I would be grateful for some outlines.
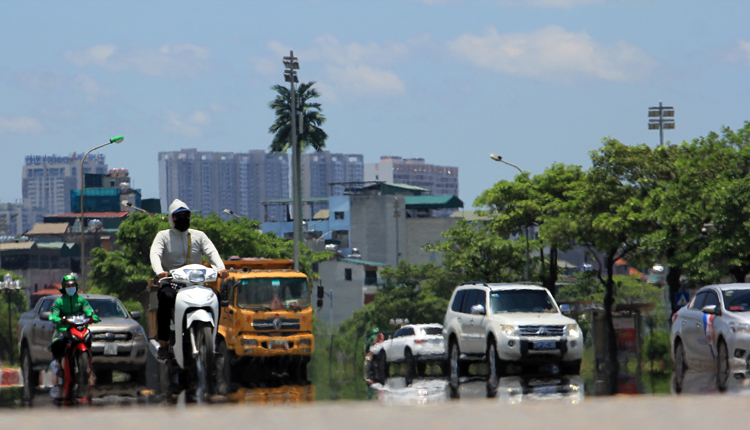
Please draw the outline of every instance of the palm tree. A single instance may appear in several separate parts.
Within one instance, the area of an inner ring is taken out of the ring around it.
[[[298,135],[297,142],[300,154],[310,147],[321,152],[325,147],[325,141],[328,136],[320,127],[325,121],[325,116],[321,113],[322,109],[320,103],[310,102],[310,100],[320,96],[317,90],[312,87],[316,82],[310,82],[301,84],[296,90],[297,114],[302,113],[302,124],[297,124]],[[279,85],[273,85],[272,89],[278,93],[275,99],[268,106],[275,111],[276,118],[268,132],[275,135],[269,149],[270,153],[285,153],[291,146],[291,92],[289,88]]]

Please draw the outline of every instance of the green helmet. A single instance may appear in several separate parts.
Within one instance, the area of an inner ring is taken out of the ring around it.
[[[377,326],[376,328],[372,329],[371,333],[372,335],[376,335],[376,334],[380,333],[380,330]]]
[[[60,291],[64,291],[66,287],[70,287],[73,286],[77,287],[77,279],[75,275],[71,273],[72,274],[64,275],[61,281],[61,286]]]

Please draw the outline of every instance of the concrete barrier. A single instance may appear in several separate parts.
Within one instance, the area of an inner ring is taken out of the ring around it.
[[[19,386],[23,385],[23,380],[22,375],[20,369],[0,368],[0,387],[4,387]]]

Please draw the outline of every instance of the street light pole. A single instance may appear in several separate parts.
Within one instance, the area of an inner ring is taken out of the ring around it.
[[[81,292],[85,294],[85,243],[84,204],[84,186],[85,188],[84,180],[85,176],[84,171],[84,163],[88,155],[95,150],[114,143],[118,144],[124,140],[124,137],[120,135],[112,138],[106,143],[91,149],[83,156],[80,169],[81,181],[80,197],[81,213],[81,268],[80,266],[81,274]]]
[[[9,342],[10,364],[14,364],[13,336],[12,323],[11,293],[20,290],[22,286],[21,280],[17,280],[13,281],[11,273],[6,273],[3,278],[3,280],[0,285],[7,296],[8,306],[8,322]]]
[[[528,224],[525,228],[526,248],[526,265],[525,276],[527,281],[531,280],[530,279],[530,270],[529,243]],[[496,161],[504,163],[513,167],[517,169],[522,174],[524,173],[522,169],[516,165],[508,162],[502,159],[502,157],[496,154],[490,154],[490,158]]]
[[[664,138],[663,129],[673,129],[675,128],[674,114],[674,107],[670,106],[663,106],[662,101],[660,101],[658,107],[650,107],[648,115],[649,117],[648,130],[657,129],[660,131],[660,146],[664,144]]]
[[[302,228],[302,218],[300,176],[300,150],[297,146],[296,113],[296,99],[295,84],[299,81],[295,70],[299,68],[299,64],[291,49],[289,57],[283,57],[283,62],[285,66],[284,75],[285,81],[291,83],[291,138],[293,171],[292,174],[293,188],[292,186],[294,213],[293,226],[294,270],[299,271],[299,245]]]
[[[239,219],[243,218],[242,217],[234,213],[233,212],[232,210],[228,209],[224,209],[223,212],[231,216],[235,217]]]

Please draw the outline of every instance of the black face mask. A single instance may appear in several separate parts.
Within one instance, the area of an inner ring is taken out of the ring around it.
[[[181,232],[183,232],[187,231],[190,225],[190,219],[188,218],[182,218],[184,219],[180,219],[174,220],[174,225],[177,230]]]

